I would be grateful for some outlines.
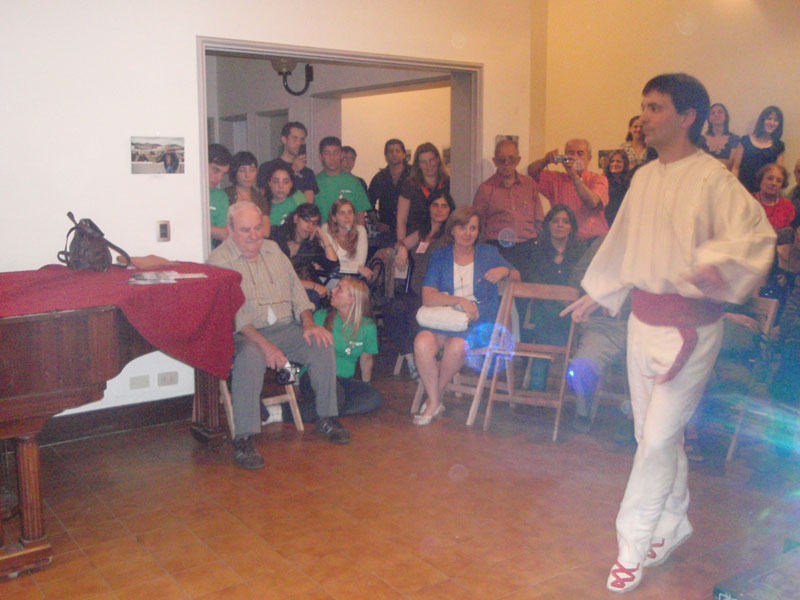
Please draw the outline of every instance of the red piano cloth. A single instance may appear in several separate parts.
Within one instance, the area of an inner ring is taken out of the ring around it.
[[[241,276],[235,271],[194,263],[180,263],[160,270],[172,270],[182,273],[205,273],[207,278],[183,279],[172,284],[130,285],[127,280],[137,271],[112,267],[107,272],[75,271],[59,265],[48,265],[38,270],[0,273],[0,317],[22,316],[55,311],[113,305],[119,307],[138,333],[155,347],[178,360],[222,378],[228,378],[234,353],[233,338],[234,316],[245,300],[240,284]]]

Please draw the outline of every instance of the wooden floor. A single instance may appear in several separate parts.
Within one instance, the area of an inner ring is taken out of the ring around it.
[[[614,597],[604,589],[607,572],[616,556],[614,520],[634,451],[614,445],[612,413],[601,414],[601,425],[589,435],[571,433],[566,413],[558,443],[550,443],[553,410],[532,410],[518,416],[498,407],[490,432],[465,428],[467,404],[450,401],[446,417],[428,427],[413,427],[408,410],[415,385],[406,378],[376,377],[386,404],[374,415],[344,419],[354,438],[349,446],[332,446],[310,429],[300,434],[289,424],[268,425],[257,443],[268,464],[260,472],[246,472],[232,465],[230,443],[215,453],[204,450],[191,437],[184,422],[47,447],[42,452],[46,526],[56,552],[54,563],[44,570],[0,582],[2,600],[219,599],[353,600],[357,599],[470,600],[592,599]],[[647,570],[641,587],[631,596],[638,599],[711,600],[713,584],[780,553],[785,537],[800,538],[800,482],[791,476],[773,482],[755,479],[747,456],[760,450],[746,444],[727,471],[705,466],[691,471],[693,538],[663,566]]]

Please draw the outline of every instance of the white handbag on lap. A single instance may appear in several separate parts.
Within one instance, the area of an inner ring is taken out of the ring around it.
[[[460,307],[446,306],[421,306],[416,313],[416,318],[419,325],[426,328],[435,329],[443,331],[462,332],[468,330],[468,318],[466,314]]]

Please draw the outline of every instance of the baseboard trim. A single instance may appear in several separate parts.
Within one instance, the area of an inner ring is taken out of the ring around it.
[[[47,422],[38,436],[39,445],[44,446],[84,438],[114,433],[177,421],[191,419],[193,396],[188,395],[179,397],[103,409],[51,418]]]

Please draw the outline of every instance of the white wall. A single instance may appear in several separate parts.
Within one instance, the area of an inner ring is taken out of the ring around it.
[[[286,26],[285,7],[276,2],[229,1],[223,4],[209,0],[66,2],[58,0],[30,0],[6,4],[0,24],[0,104],[3,108],[4,157],[0,164],[4,189],[2,208],[9,221],[0,239],[0,271],[32,269],[54,261],[67,228],[66,211],[94,218],[110,239],[135,255],[155,253],[177,260],[203,260],[201,177],[203,171],[198,144],[205,122],[199,112],[197,38],[203,36],[416,57],[483,64],[483,154],[490,157],[495,132],[529,131],[530,31],[530,1],[509,0],[501,6],[479,0],[410,0],[387,8],[386,3],[342,0],[334,5],[316,0],[294,0],[291,19],[305,27]],[[130,175],[129,140],[131,135],[184,136],[186,145],[186,174],[166,176]],[[164,219],[172,222],[172,242],[156,242],[156,221]],[[499,33],[514,44],[498,44]],[[528,147],[527,135],[523,135],[522,148]]]
[[[417,145],[429,141],[433,143],[441,150],[450,144],[450,87],[393,93],[342,99],[342,137],[343,143],[354,147],[359,154],[353,173],[362,177],[369,183],[378,170],[387,166],[383,153],[385,142],[391,138],[399,138],[405,143],[410,161]]]
[[[683,71],[698,77],[706,86],[713,102],[723,102],[731,112],[731,130],[741,135],[751,131],[759,112],[769,104],[781,106],[785,116],[784,138],[787,148],[785,164],[793,166],[800,153],[800,83],[795,66],[800,44],[800,4],[797,0],[649,0],[645,2],[622,0],[599,2],[592,0],[559,0],[549,2],[547,36],[546,150],[563,144],[566,139],[577,136],[588,137],[596,149],[617,147],[624,139],[629,118],[639,112],[642,88],[649,78],[661,73]]]

